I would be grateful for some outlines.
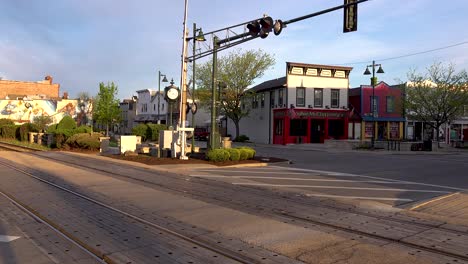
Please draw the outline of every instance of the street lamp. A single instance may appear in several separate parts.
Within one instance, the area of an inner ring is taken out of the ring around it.
[[[193,23],[193,52],[192,54],[195,58],[196,48],[196,41],[206,41],[206,40],[203,33],[201,28],[197,29],[196,27],[196,23]],[[192,65],[193,69],[192,80],[192,104],[196,103],[195,102],[195,85],[196,81],[195,76],[196,71],[195,66],[195,59],[194,60],[193,58]],[[193,134],[192,139],[191,152],[193,155],[195,148],[195,135]],[[192,112],[192,126],[195,130],[195,114],[196,113]],[[198,31],[198,36],[197,34]]]
[[[381,64],[375,64],[375,61],[372,61],[372,65],[367,65],[364,75],[370,75],[369,67],[372,67],[372,76],[371,80],[372,88],[372,97],[371,104],[372,120],[373,126],[371,142],[371,148],[374,149],[375,143],[375,110],[377,109],[374,109],[376,105],[375,98],[375,66],[379,66],[377,73],[384,73],[383,68],[382,70]]]
[[[161,76],[163,76],[164,77],[162,81],[163,82],[168,82],[168,81],[165,74],[161,74],[160,70],[159,72],[158,70],[159,75],[158,73],[158,113],[157,111],[158,117],[157,124],[160,124],[160,99],[161,93],[160,89],[161,81]]]

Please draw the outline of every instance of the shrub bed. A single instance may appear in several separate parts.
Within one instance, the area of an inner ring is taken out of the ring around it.
[[[100,147],[100,143],[99,139],[100,135],[99,133],[95,133],[91,134],[87,133],[79,133],[73,135],[68,138],[64,144],[66,148],[70,148],[92,150],[98,150]]]

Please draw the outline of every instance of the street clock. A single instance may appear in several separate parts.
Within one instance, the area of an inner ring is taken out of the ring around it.
[[[165,100],[171,102],[177,101],[180,95],[180,91],[177,87],[173,85],[173,82],[171,82],[171,85],[165,88]]]

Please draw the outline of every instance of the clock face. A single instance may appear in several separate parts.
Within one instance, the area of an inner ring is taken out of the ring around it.
[[[167,97],[171,100],[176,100],[178,98],[179,94],[179,93],[178,89],[174,88],[170,88],[167,92]]]

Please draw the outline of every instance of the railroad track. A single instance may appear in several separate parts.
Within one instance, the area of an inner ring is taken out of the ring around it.
[[[422,245],[422,244],[382,235],[338,223],[333,223],[319,219],[314,219],[308,216],[306,217],[282,210],[272,206],[262,205],[262,209],[260,215],[266,215],[275,216],[294,224],[308,224],[314,226],[319,226],[334,230],[338,230],[343,232],[361,237],[366,237],[400,245],[413,249],[419,252],[423,251],[451,258],[453,262],[463,261],[468,262],[468,252],[456,252],[436,247],[432,245]],[[122,177],[137,181],[143,182],[157,188],[161,188],[168,189],[174,192],[182,193],[185,195],[189,194],[196,198],[213,202],[225,202],[224,206],[232,207],[236,202],[232,200],[217,196],[210,196],[203,192],[197,192],[193,186],[194,181],[191,182],[191,187],[185,190],[183,185],[174,184],[179,187],[166,186],[146,180],[133,177],[123,174],[111,172],[102,167],[98,168],[84,165],[89,169],[107,173],[115,177]],[[360,212],[355,212],[348,208],[337,208],[330,205],[322,205],[312,204],[313,206],[333,210],[369,217],[373,217],[377,219],[402,224],[426,228],[424,231],[428,231],[435,230],[445,232],[460,237],[468,237],[468,233],[466,232],[445,228],[440,225],[428,224],[382,216],[376,216],[370,213]],[[258,197],[276,200],[274,203],[284,204],[286,201],[310,207],[311,203],[296,197],[293,199],[287,195],[278,196],[274,194],[265,195],[265,191],[261,190],[256,187],[243,187],[242,191]],[[197,184],[203,185],[203,188],[211,188],[216,187],[226,189],[226,184],[221,183],[204,179],[197,179]],[[235,209],[242,207],[246,210],[259,214],[259,209],[252,206],[237,202]],[[78,164],[73,162],[47,157],[49,159],[70,165],[83,167],[83,161]],[[148,170],[136,167],[133,168],[141,171],[148,174]],[[250,197],[246,199],[254,200]],[[264,209],[269,209],[269,213]],[[240,188],[235,187],[236,191]],[[167,177],[162,174],[161,177]],[[174,177],[169,178],[174,180]]]
[[[72,190],[68,188],[64,187],[28,172],[11,164],[0,161],[0,165],[4,166],[19,172],[35,180],[79,198],[98,206],[116,213],[157,230],[173,237],[172,240],[182,240],[189,243],[193,249],[198,247],[210,252],[217,260],[209,263],[243,263],[247,264],[254,263],[282,263],[286,257],[279,256],[276,254],[272,255],[278,260],[270,260],[257,254],[252,254],[253,257],[249,256],[248,250],[239,250],[235,251],[218,245],[222,242],[212,243],[195,238],[193,238],[165,227],[114,207]],[[6,197],[12,202],[37,219],[45,223],[66,238],[90,254],[102,263],[117,263],[110,257],[104,254],[97,249],[81,240],[69,232],[61,225],[52,221],[45,216],[41,214],[36,210],[26,205],[17,198],[9,193],[0,190],[0,194]],[[197,263],[196,260],[187,262],[189,263]],[[288,260],[288,263],[296,261]]]

